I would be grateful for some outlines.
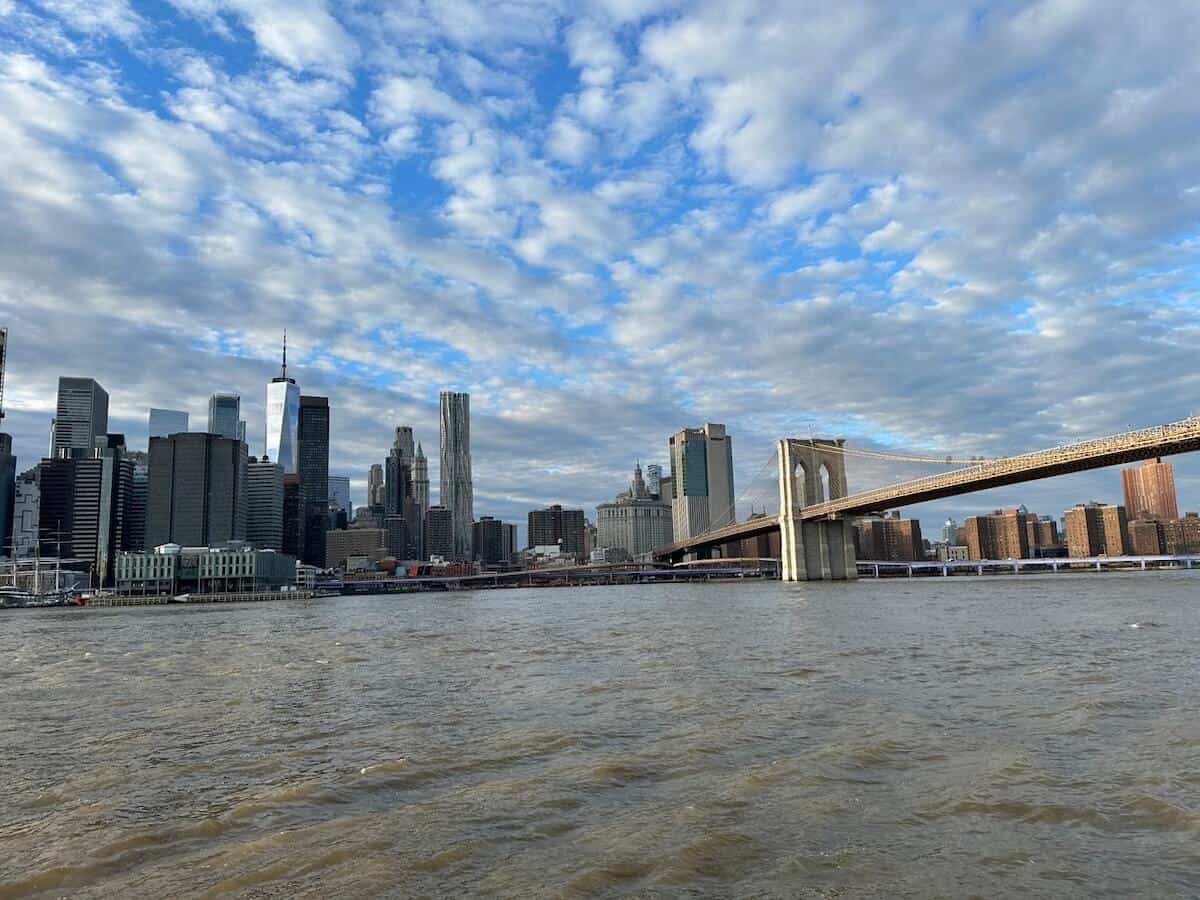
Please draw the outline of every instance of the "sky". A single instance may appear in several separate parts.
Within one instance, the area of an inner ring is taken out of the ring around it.
[[[44,455],[59,375],[95,376],[111,395],[110,428],[144,448],[148,407],[186,408],[201,428],[211,392],[239,391],[253,454],[262,452],[265,382],[278,373],[280,336],[288,329],[289,375],[332,404],[331,473],[349,475],[361,503],[368,467],[385,456],[396,424],[412,424],[427,453],[437,495],[438,391],[470,391],[476,514],[523,522],[528,509],[558,501],[588,511],[626,487],[635,461],[665,463],[670,432],[722,421],[733,436],[740,515],[776,503],[771,453],[779,436],[844,436],[853,444],[921,453],[1003,455],[1180,419],[1199,411],[1200,217],[1200,3],[1160,0],[1149,7],[1099,0],[988,3],[603,0],[583,4],[542,0],[0,0],[0,323],[10,328],[4,418],[23,469]],[[906,509],[933,532],[942,519],[1017,503],[1054,516],[1077,501],[1121,499],[1118,473],[1104,470]],[[850,460],[851,490],[938,470]],[[1176,459],[1181,506],[1200,508],[1200,460]]]

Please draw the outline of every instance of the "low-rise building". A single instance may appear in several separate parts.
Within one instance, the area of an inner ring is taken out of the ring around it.
[[[296,573],[295,558],[272,550],[257,550],[245,544],[236,542],[220,547],[185,547],[171,543],[160,545],[149,551],[120,552],[116,559],[116,590],[120,594],[155,595],[190,593],[206,594],[210,593],[275,591],[294,584]]]

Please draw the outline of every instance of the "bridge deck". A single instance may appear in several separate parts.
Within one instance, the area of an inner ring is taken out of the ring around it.
[[[799,509],[796,514],[801,520],[826,519],[883,512],[887,510],[957,495],[1065,474],[1198,450],[1200,446],[1200,417],[1192,417],[1179,422],[1006,458],[988,461],[949,472],[855,494]],[[763,517],[731,525],[655,550],[654,557],[662,559],[776,531],[779,526],[777,517]]]

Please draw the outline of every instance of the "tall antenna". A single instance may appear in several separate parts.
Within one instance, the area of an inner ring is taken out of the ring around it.
[[[283,333],[283,343],[282,366],[282,377],[286,379],[286,369],[287,365],[286,356],[287,345],[286,340],[286,327]]]

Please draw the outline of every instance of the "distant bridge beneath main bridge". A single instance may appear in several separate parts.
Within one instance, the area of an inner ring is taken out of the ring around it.
[[[780,507],[779,516],[762,516],[715,529],[654,550],[654,559],[667,561],[743,554],[742,543],[748,539],[778,536],[784,580],[840,580],[858,577],[850,525],[850,518],[968,493],[1163,456],[1200,450],[1200,416],[1177,422],[1004,458],[984,461],[947,472],[855,494],[847,492],[844,462],[844,440],[782,438],[778,443]],[[828,473],[829,497],[823,497],[819,468]],[[803,473],[803,484],[797,484],[797,472]]]

